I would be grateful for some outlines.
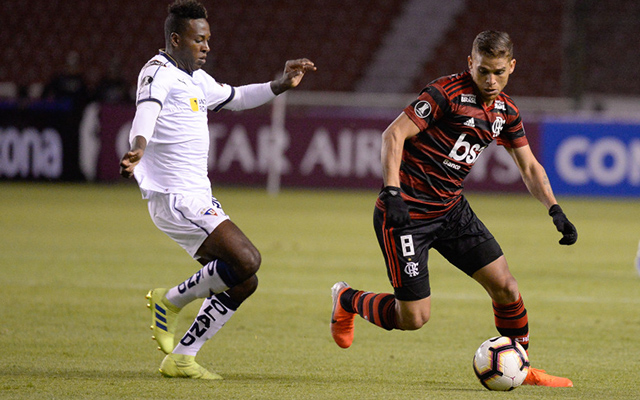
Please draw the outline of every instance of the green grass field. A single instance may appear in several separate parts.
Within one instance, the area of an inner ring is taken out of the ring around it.
[[[574,379],[574,389],[523,387],[507,394],[487,391],[477,381],[470,366],[473,353],[483,340],[496,335],[490,301],[480,286],[432,252],[430,266],[433,297],[432,319],[423,329],[414,332],[384,331],[357,318],[354,345],[346,351],[335,346],[329,333],[332,283],[342,279],[359,289],[389,292],[383,261],[372,230],[372,209],[376,191],[360,192],[287,190],[277,197],[269,197],[264,190],[223,188],[214,191],[226,211],[263,253],[259,288],[218,335],[208,342],[198,356],[200,363],[226,377],[222,383],[162,378],[157,369],[163,356],[150,338],[149,315],[144,297],[149,288],[173,286],[191,275],[198,266],[185,252],[154,227],[136,185],[0,184],[0,399],[200,399],[204,398],[251,399],[640,399],[640,278],[632,265],[640,236],[640,200],[561,198],[562,206],[579,231],[579,242],[570,248],[556,244],[560,237],[543,207],[528,195],[468,194],[472,207],[502,244],[527,306],[531,330],[530,356],[534,366]],[[181,315],[179,330],[187,329],[199,306],[192,303]]]

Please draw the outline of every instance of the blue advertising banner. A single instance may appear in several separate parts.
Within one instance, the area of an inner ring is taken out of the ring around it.
[[[540,125],[543,148],[543,162],[555,193],[570,195],[616,196],[640,196],[640,124],[605,122],[581,122],[547,121]]]

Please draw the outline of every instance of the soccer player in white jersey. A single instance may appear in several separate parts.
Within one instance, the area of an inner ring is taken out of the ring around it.
[[[196,0],[178,0],[170,5],[165,24],[165,48],[142,68],[138,79],[137,108],[130,134],[131,149],[122,157],[120,164],[121,175],[127,178],[135,177],[148,206],[151,217],[156,226],[184,248],[203,267],[183,282],[169,289],[158,288],[150,291],[147,296],[152,314],[153,337],[166,355],[159,370],[164,376],[203,379],[223,379],[220,375],[209,371],[195,362],[195,356],[205,342],[225,324],[244,300],[256,290],[258,282],[256,275],[261,262],[260,252],[223,211],[220,204],[212,195],[207,169],[209,146],[207,110],[241,110],[256,107],[269,101],[279,94],[298,85],[306,72],[316,70],[314,64],[307,59],[289,60],[281,77],[270,82],[236,87],[218,83],[202,69],[209,51],[210,30],[205,7]],[[177,316],[182,308],[196,299],[205,299],[191,327],[173,347]]]

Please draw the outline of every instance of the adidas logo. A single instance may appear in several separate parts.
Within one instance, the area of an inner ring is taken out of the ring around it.
[[[473,117],[472,117],[464,123],[464,125],[470,127],[475,128],[475,122]]]

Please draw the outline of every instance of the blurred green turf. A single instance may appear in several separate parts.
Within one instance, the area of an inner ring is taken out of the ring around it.
[[[157,371],[162,355],[152,342],[144,296],[149,288],[173,286],[191,275],[198,266],[185,252],[152,225],[136,185],[88,185],[0,183],[0,397],[4,399],[162,399],[191,398],[262,399],[488,399],[640,399],[640,280],[632,264],[640,237],[640,203],[635,199],[624,200],[563,198],[560,203],[579,230],[579,242],[570,248],[556,244],[560,237],[542,206],[526,195],[468,194],[472,207],[500,241],[529,310],[531,333],[530,355],[534,366],[574,379],[574,389],[524,387],[505,394],[488,392],[478,384],[471,367],[471,358],[479,343],[496,334],[490,302],[481,287],[431,252],[430,268],[433,296],[432,321],[416,332],[387,332],[357,318],[354,346],[344,351],[332,342],[328,327],[331,305],[330,288],[337,280],[345,280],[358,289],[389,291],[382,259],[372,228],[372,212],[376,191],[287,190],[275,198],[258,189],[221,188],[214,191],[225,210],[263,252],[259,289],[198,356],[200,363],[226,377],[221,383],[162,378]],[[181,315],[179,330],[187,329],[199,306],[192,303]]]

